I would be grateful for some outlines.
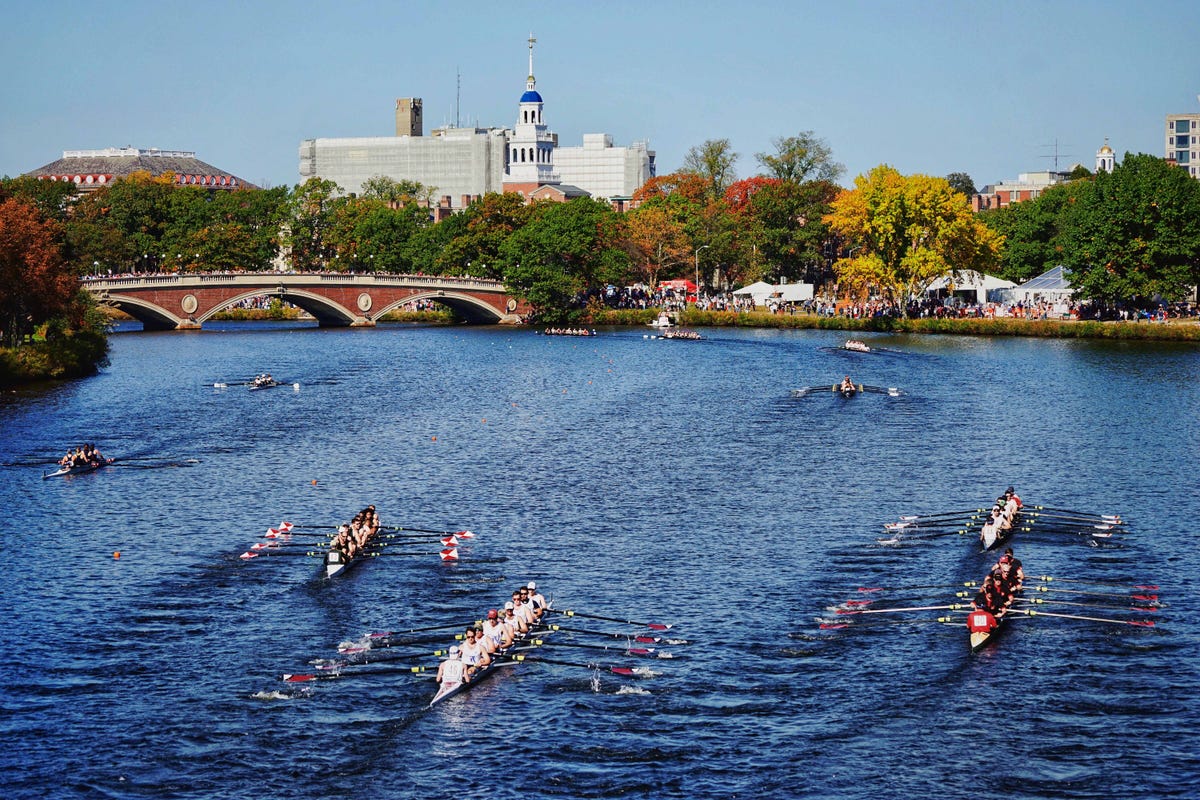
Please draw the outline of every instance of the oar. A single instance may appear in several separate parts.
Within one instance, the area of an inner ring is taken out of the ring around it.
[[[1091,602],[1075,602],[1071,601],[1041,598],[1019,598],[1014,601],[1025,604],[1065,606],[1117,610],[1133,610],[1157,613],[1159,607],[1152,605],[1139,605],[1135,604],[1126,606]]]
[[[437,667],[423,666],[392,666],[371,670],[358,670],[349,673],[338,671],[332,671],[324,673],[294,674],[283,674],[282,680],[293,683],[300,682],[307,682],[319,680],[331,680],[349,677],[371,676],[385,674],[417,674],[435,670]]]
[[[1075,522],[1080,522],[1103,523],[1113,525],[1128,525],[1123,521],[1118,517],[1106,515],[1069,515],[1056,512],[1051,512],[1022,509],[1019,513],[1034,517],[1038,517]]]
[[[904,612],[934,610],[957,610],[967,607],[961,604],[949,604],[947,605],[921,606],[915,607],[895,607],[879,609],[839,609],[835,612],[840,615],[853,615],[883,613]]]
[[[540,654],[527,655],[519,654],[511,657],[515,661],[533,661],[563,666],[568,666],[596,670],[606,670],[614,674],[625,676],[633,676],[644,674],[633,668],[601,665],[593,663],[583,663],[558,660],[544,657]]]
[[[898,518],[902,521],[911,521],[936,518],[945,517],[960,517],[965,514],[986,513],[990,509],[980,508],[972,508],[958,511],[954,511],[942,512],[924,515],[902,515]]]
[[[977,587],[980,583],[976,581],[966,581],[952,584],[930,585],[921,585],[898,587],[860,587],[856,590],[861,593],[869,593],[895,591],[903,592],[908,591],[934,589],[947,589],[967,587]]]
[[[1161,587],[1157,585],[1143,584],[1131,584],[1121,581],[1071,579],[1047,575],[1031,576],[1031,579],[1048,582],[1055,582],[1076,583],[1089,585],[1123,586],[1137,590],[1157,590]]]
[[[589,619],[593,619],[643,627],[647,627],[653,630],[667,630],[671,628],[672,624],[666,624],[641,622],[580,612],[572,610],[547,609],[552,613]]]
[[[1089,512],[1083,512],[1041,505],[1024,505],[1022,509],[1042,510],[1067,514],[1083,517],[1092,517],[1092,516],[1119,521],[1121,516],[1115,515],[1100,514]]]
[[[904,393],[901,389],[894,387],[882,387],[867,385],[859,385],[859,391],[885,394],[894,397],[900,396]]]
[[[1030,609],[1010,608],[1013,613],[1017,613],[1024,614],[1031,617],[1036,616],[1045,616],[1090,621],[1117,624],[1122,624],[1146,627],[1154,627],[1156,623],[1152,620],[1121,620],[1079,615],[1057,613],[1034,610]]]
[[[849,628],[878,628],[892,626],[907,625],[930,624],[937,622],[937,619],[882,619],[860,620],[843,619],[837,620],[818,619],[818,628],[824,630],[831,630]]]
[[[633,655],[649,656],[655,653],[655,649],[612,645],[596,645],[580,643],[566,642],[556,639],[548,641],[541,639],[533,639],[529,643],[539,646],[558,647],[608,651],[618,651]]]
[[[376,653],[370,649],[347,652],[346,657],[341,659],[318,659],[311,662],[318,671],[338,670],[343,668],[385,663],[427,657],[443,657],[448,655],[448,649],[443,649],[428,651],[394,652],[389,650]]]
[[[562,626],[551,624],[546,627],[551,631],[560,631],[578,634],[619,639],[641,643],[661,643],[665,641],[662,637],[639,635],[631,635],[627,633],[599,631]],[[669,644],[688,644],[687,640],[677,639],[671,639]]]
[[[1157,600],[1157,594],[1139,594],[1125,593],[1099,592],[1067,588],[1063,587],[1039,586],[1035,586],[1031,587],[1027,586],[1026,589],[1031,589],[1038,592],[1047,592],[1051,591],[1062,592],[1076,595],[1102,597],[1117,597],[1131,599],[1148,601]]]
[[[375,632],[368,634],[367,638],[371,641],[371,647],[390,647],[404,642],[390,642],[390,640],[412,634],[459,629],[466,629],[467,623],[459,622],[455,623],[423,627],[401,631]],[[477,624],[477,621],[470,624]]]

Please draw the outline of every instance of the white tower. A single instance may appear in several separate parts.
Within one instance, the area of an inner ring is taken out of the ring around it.
[[[1113,149],[1109,146],[1107,136],[1104,145],[1097,151],[1096,158],[1096,172],[1112,172],[1115,164],[1115,158]]]
[[[536,41],[531,33],[528,40],[529,52],[529,72],[525,91],[520,98],[518,120],[508,142],[508,162],[505,183],[538,185],[558,182],[553,170],[553,155],[558,136],[549,132],[543,120],[543,99],[537,91],[533,68],[533,47]]]

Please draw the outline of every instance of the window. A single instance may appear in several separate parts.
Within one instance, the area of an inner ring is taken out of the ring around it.
[[[1176,151],[1176,160],[1178,164],[1190,164],[1190,155],[1189,151],[1185,150]]]
[[[1195,125],[1193,120],[1189,126],[1189,120],[1184,119],[1176,120],[1175,128],[1176,133],[1186,133]]]

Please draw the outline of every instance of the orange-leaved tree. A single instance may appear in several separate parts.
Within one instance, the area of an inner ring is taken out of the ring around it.
[[[850,254],[833,265],[842,289],[861,294],[874,289],[905,308],[910,297],[920,295],[936,278],[966,271],[984,272],[997,266],[1003,238],[975,219],[964,196],[953,189],[945,179],[921,175],[905,176],[890,166],[881,165],[856,178],[854,189],[844,190],[833,202],[833,209],[824,220],[847,244]]]
[[[58,223],[45,218],[33,204],[23,199],[12,197],[0,200],[0,343],[8,347],[17,347],[42,324],[55,317],[64,315],[71,311],[80,284],[66,264],[61,249],[62,231]]]

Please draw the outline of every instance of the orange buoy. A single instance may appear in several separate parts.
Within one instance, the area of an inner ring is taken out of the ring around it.
[[[438,441],[436,436],[432,436],[431,439],[434,442]]]
[[[319,482],[315,479],[314,478],[311,482],[311,485],[315,486]]]
[[[482,418],[481,422],[482,424],[486,424],[487,421],[486,418]]]
[[[120,551],[114,551],[113,554],[113,558],[115,559],[119,559],[120,557]]]

